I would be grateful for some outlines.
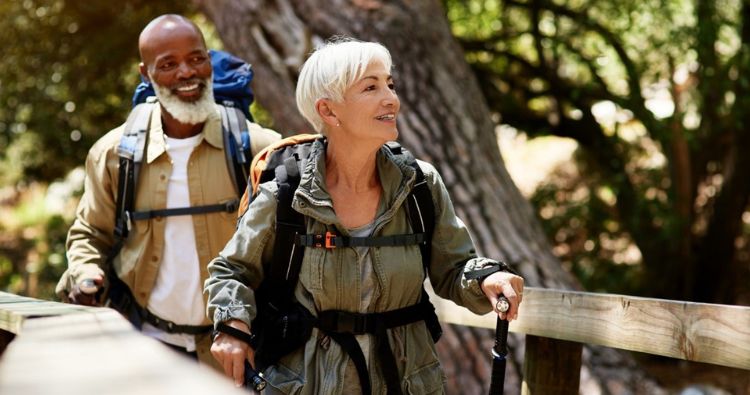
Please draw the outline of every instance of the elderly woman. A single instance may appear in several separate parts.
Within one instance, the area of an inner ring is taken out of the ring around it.
[[[314,52],[302,67],[297,88],[297,102],[300,112],[324,137],[313,144],[292,202],[292,208],[303,215],[308,235],[332,233],[349,238],[380,238],[413,233],[407,201],[420,176],[434,205],[434,231],[427,252],[430,261],[423,265],[419,243],[370,246],[366,243],[338,248],[306,248],[293,296],[316,318],[332,312],[343,314],[350,313],[376,321],[392,311],[406,311],[423,300],[424,267],[437,294],[482,315],[492,310],[502,293],[509,299],[510,309],[499,318],[516,319],[523,289],[523,279],[509,272],[506,264],[478,256],[464,223],[457,217],[443,181],[433,166],[417,160],[412,167],[385,144],[398,138],[397,121],[401,105],[391,75],[392,60],[386,48],[377,43],[344,40],[328,43]],[[347,334],[357,342],[344,342],[342,334],[316,324],[305,343],[265,370],[269,393],[322,394],[361,393],[400,393],[423,394],[444,392],[444,375],[439,364],[427,318],[418,315],[397,325],[373,325],[379,330]],[[255,292],[273,255],[278,187],[273,181],[260,184],[258,193],[222,253],[210,263],[205,289],[209,296],[208,314],[216,323],[249,333],[257,310]],[[253,360],[254,350],[234,335],[218,332],[211,352],[238,386],[242,383],[244,358]]]

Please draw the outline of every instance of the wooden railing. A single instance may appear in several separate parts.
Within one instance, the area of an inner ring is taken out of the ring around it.
[[[510,331],[526,335],[522,393],[527,394],[578,394],[583,344],[592,344],[682,359],[750,370],[750,307],[692,303],[606,294],[587,293],[526,287],[521,313],[510,327]],[[74,394],[78,395],[112,393],[204,394],[208,393],[243,394],[221,376],[181,358],[156,342],[138,333],[118,314],[110,309],[83,307],[33,299],[0,292],[0,394]],[[495,329],[496,318],[493,314],[478,316],[445,300],[432,298],[442,322]]]
[[[685,302],[617,295],[567,291],[526,287],[519,318],[510,324],[510,331],[526,334],[522,394],[579,394],[582,344],[591,344],[687,360],[750,370],[750,307]],[[442,322],[495,329],[496,315],[477,316],[445,300],[432,298]]]
[[[0,292],[0,386],[0,394],[7,395],[52,394],[86,395],[91,394],[222,394],[247,395],[246,391],[236,389],[229,380],[178,355],[156,341],[140,334],[120,315],[112,309],[77,306],[23,297]]]

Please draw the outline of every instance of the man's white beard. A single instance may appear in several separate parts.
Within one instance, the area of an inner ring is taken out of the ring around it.
[[[174,118],[181,123],[193,125],[205,122],[211,114],[215,112],[214,99],[212,87],[212,77],[203,81],[205,84],[205,88],[201,97],[196,102],[185,102],[167,88],[159,85],[151,77],[151,82],[153,86],[158,100],[166,111]]]

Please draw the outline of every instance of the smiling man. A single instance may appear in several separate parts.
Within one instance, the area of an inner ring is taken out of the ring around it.
[[[172,349],[213,364],[209,351],[211,326],[205,315],[205,301],[201,291],[207,275],[206,265],[223,247],[235,229],[236,211],[191,212],[187,214],[166,214],[130,221],[128,236],[120,244],[114,234],[121,161],[117,152],[126,126],[122,125],[103,136],[91,149],[86,160],[86,180],[76,219],[68,234],[67,253],[69,267],[58,284],[57,291],[62,299],[76,304],[97,305],[97,289],[105,285],[106,266],[110,264],[132,294],[135,310],[120,312],[131,318],[136,310],[138,319],[130,319],[144,333],[161,341]],[[214,103],[212,87],[212,66],[202,33],[190,20],[178,15],[163,15],[150,22],[139,37],[140,72],[154,87],[159,105],[154,105],[150,117],[145,146],[133,198],[135,212],[163,212],[176,209],[216,206],[237,199],[238,192],[228,169],[219,107]],[[253,155],[280,138],[278,133],[247,122]]]

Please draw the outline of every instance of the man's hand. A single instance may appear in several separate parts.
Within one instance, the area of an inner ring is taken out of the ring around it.
[[[73,289],[67,294],[69,303],[90,306],[98,306],[101,304],[97,299],[97,293],[103,282],[103,276],[96,276],[92,278],[86,278],[81,280],[73,286]]]
[[[506,319],[510,322],[518,317],[518,310],[523,296],[524,282],[523,278],[508,272],[497,272],[490,275],[482,281],[481,288],[484,293],[495,309],[500,319]],[[497,311],[496,306],[500,295],[504,295],[508,300],[511,308],[506,312]]]
[[[223,368],[225,374],[229,377],[234,379],[235,386],[240,387],[244,384],[244,362],[246,358],[254,367],[254,350],[246,343],[242,341],[224,333],[220,333],[214,340],[210,350],[213,356]],[[244,332],[250,334],[250,328],[243,322],[236,319],[225,322],[226,325]]]

